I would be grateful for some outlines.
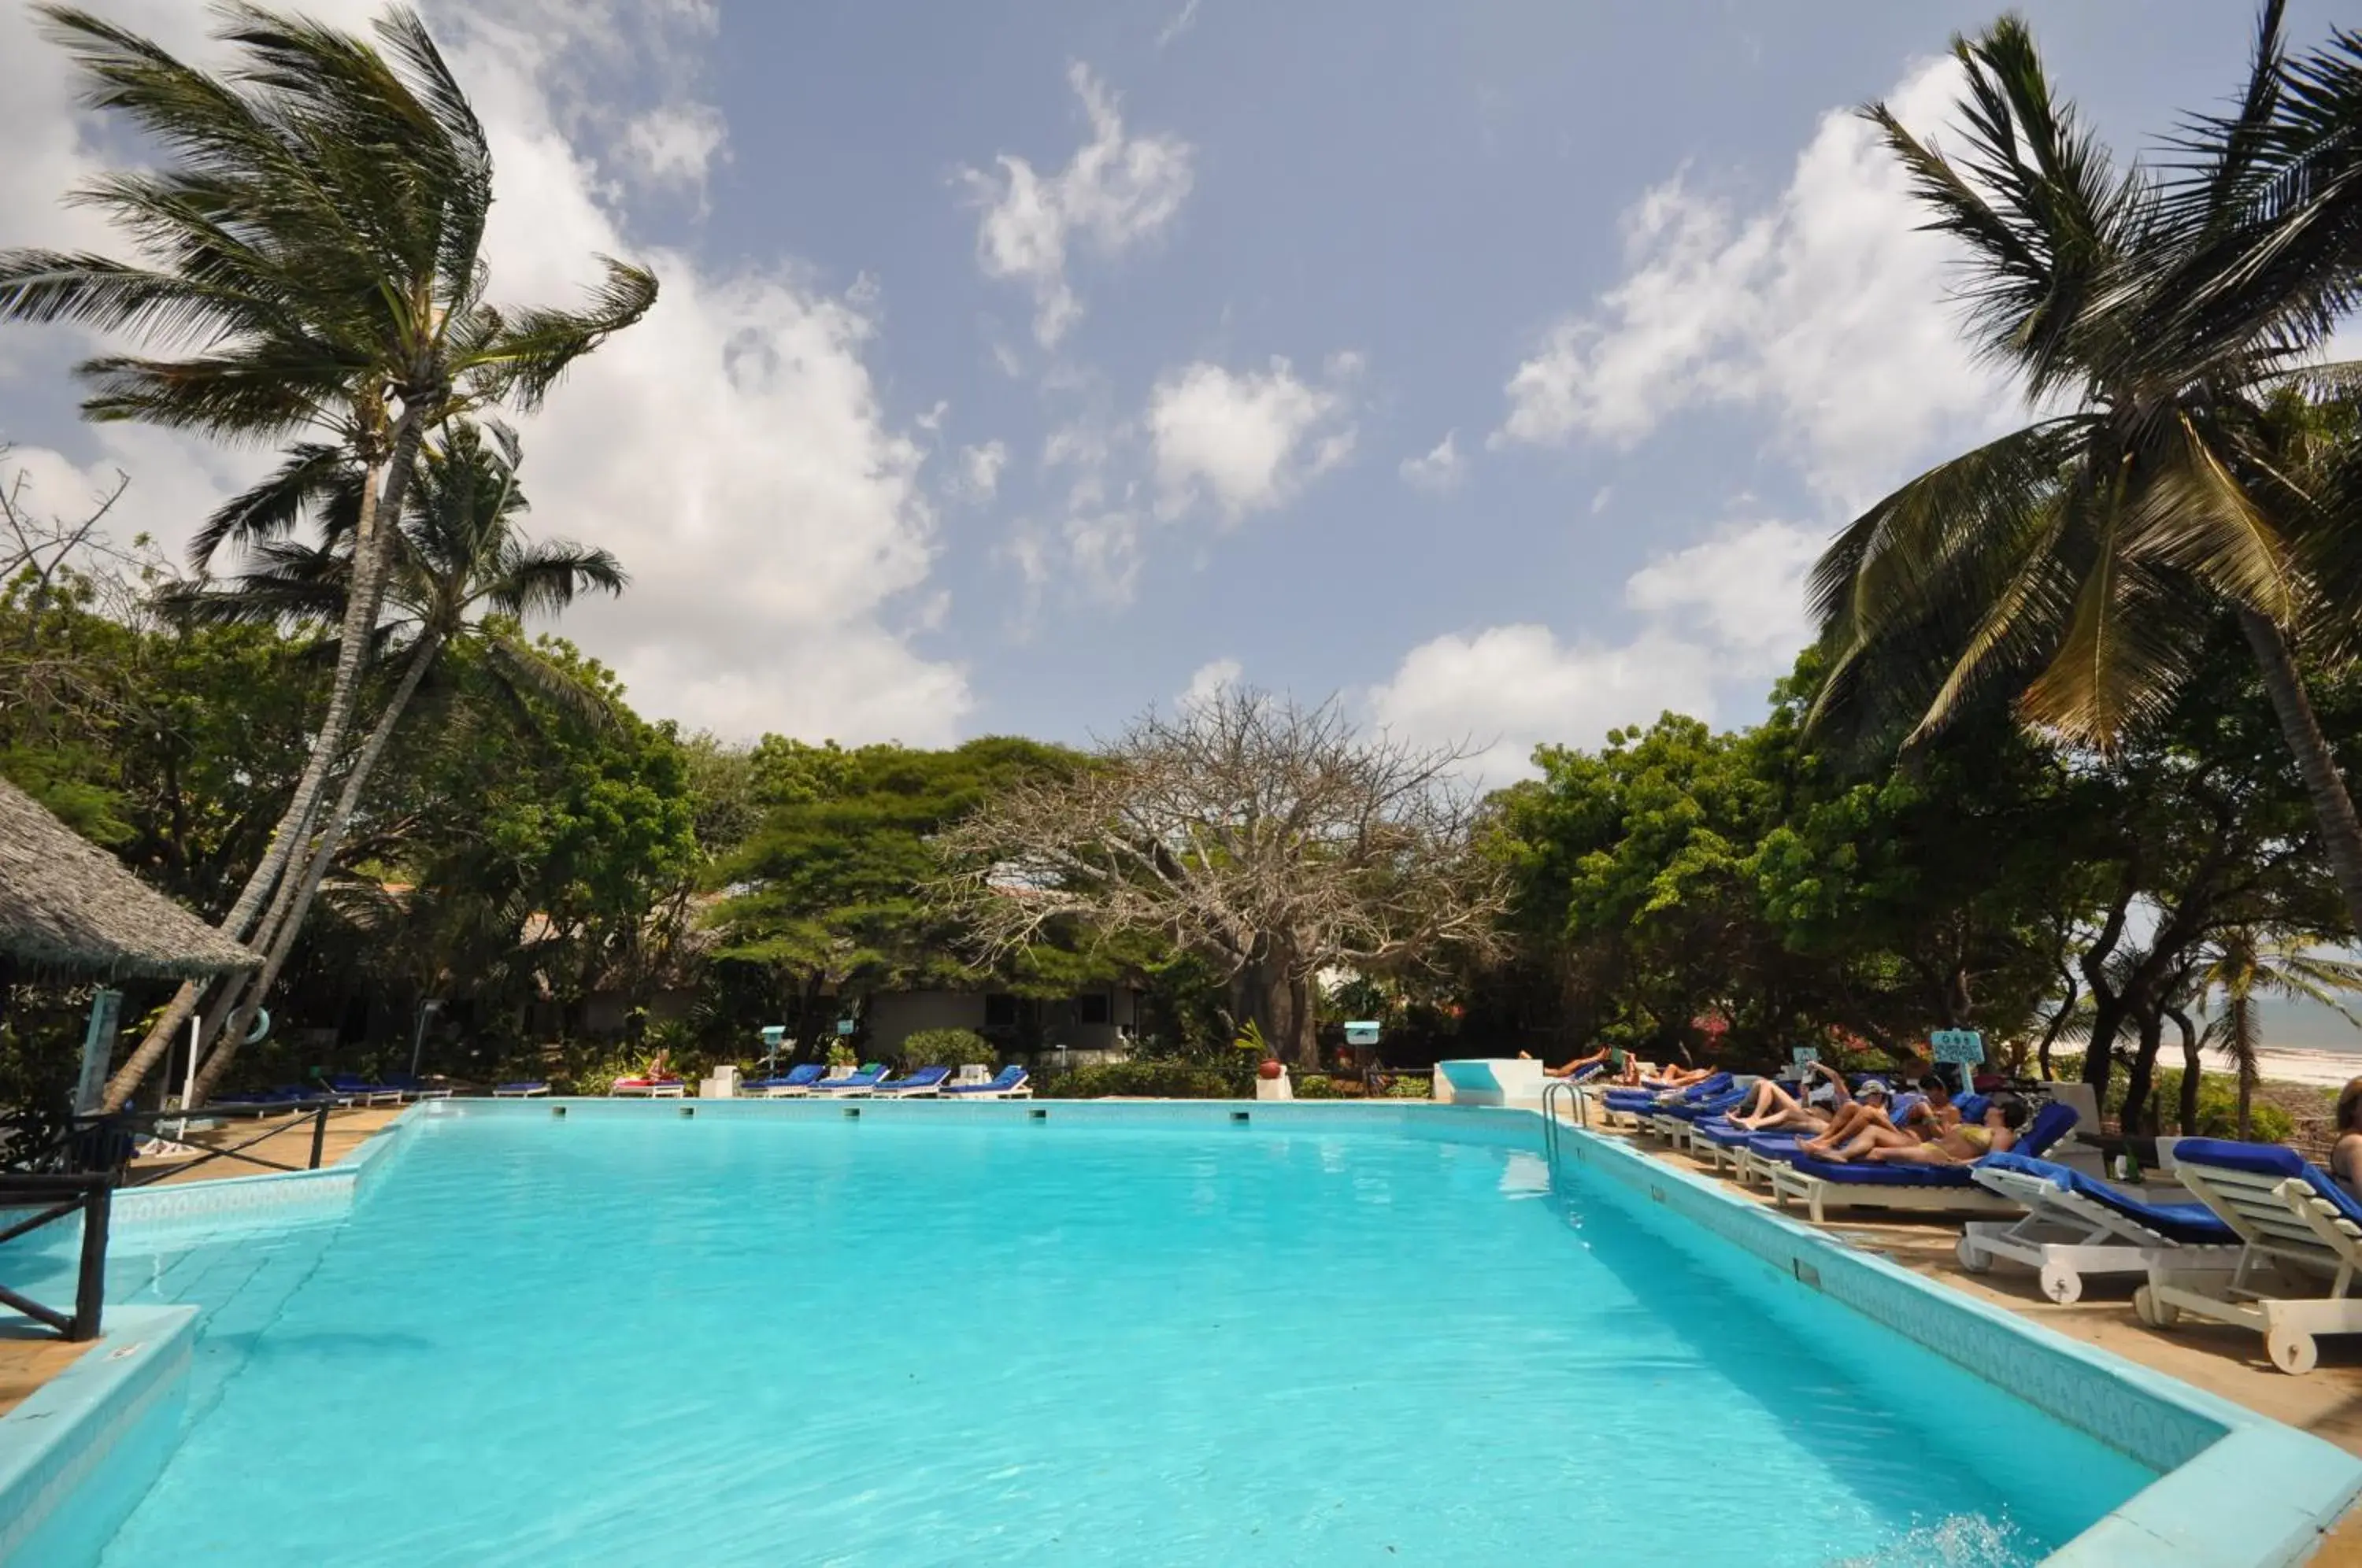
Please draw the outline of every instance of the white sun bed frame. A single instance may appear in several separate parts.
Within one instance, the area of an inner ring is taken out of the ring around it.
[[[2317,1365],[2319,1334],[2362,1333],[2362,1299],[2348,1294],[2362,1262],[2362,1230],[2358,1230],[2299,1178],[2177,1163],[2175,1175],[2240,1235],[2243,1243],[2230,1269],[2196,1269],[2167,1257],[2151,1264],[2148,1282],[2135,1295],[2136,1312],[2146,1325],[2169,1329],[2183,1314],[2254,1330],[2263,1334],[2267,1353],[2276,1367],[2291,1375],[2302,1375]],[[2296,1297],[2268,1296],[2252,1287],[2258,1269],[2276,1264],[2289,1265],[2288,1272],[2330,1275],[2325,1295]]]
[[[1966,1186],[1888,1185],[1828,1181],[1783,1161],[1758,1162],[1769,1181],[1776,1206],[1785,1209],[1791,1199],[1803,1201],[1811,1222],[1823,1223],[1827,1208],[1855,1208],[1909,1213],[2016,1215],[2021,1204],[1972,1184]]]
[[[634,1084],[617,1080],[611,1085],[610,1098],[622,1098],[678,1099],[686,1098],[687,1085],[685,1081],[651,1084]]]
[[[2025,1206],[2026,1213],[2014,1221],[1969,1221],[1955,1251],[1963,1268],[1975,1275],[1989,1271],[1996,1258],[2006,1258],[2036,1270],[2039,1287],[2047,1299],[2064,1306],[2081,1299],[2084,1275],[2147,1275],[2161,1260],[2181,1268],[2231,1266],[2240,1249],[2235,1246],[2180,1242],[2075,1190],[2030,1173],[1981,1165],[1970,1173],[1979,1185]]]

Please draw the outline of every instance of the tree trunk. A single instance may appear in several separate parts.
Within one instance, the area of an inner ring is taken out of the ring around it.
[[[2093,1021],[2084,1057],[2082,1080],[2093,1088],[2096,1103],[2104,1113],[2113,1061],[2114,1043],[2125,1023],[2127,1009],[2122,999],[2103,994],[2095,997]]]
[[[2052,1047],[2070,1019],[2074,1007],[2080,997],[2080,989],[2071,977],[2067,977],[2066,992],[2037,1046],[2037,1060],[2042,1079],[2047,1082],[2053,1080]]]
[[[2181,1037],[2182,1050],[2182,1075],[2180,1088],[2177,1126],[2180,1136],[2199,1136],[2198,1121],[2201,1094],[2203,1077],[2199,1035],[2186,1011],[2180,1008],[2168,1008],[2165,1012],[2173,1021]]]
[[[2272,620],[2242,608],[2239,618],[2257,661],[2285,739],[2293,753],[2321,834],[2324,854],[2355,927],[2362,930],[2362,823],[2308,698],[2290,648]]]
[[[2256,1063],[2249,1030],[2253,1027],[2249,999],[2243,991],[2235,991],[2228,999],[2226,1015],[2236,1058],[2236,1139],[2243,1142],[2252,1140],[2252,1101],[2257,1082]]]
[[[2139,1021],[2137,1051],[2129,1071],[2125,1099],[2119,1113],[2120,1130],[2126,1138],[2144,1134],[2154,1135],[2158,1129],[2147,1119],[2148,1102],[2154,1081],[2155,1064],[2162,1043],[2163,1014],[2159,1008],[2143,1008]]]
[[[300,870],[288,880],[297,890],[270,942],[265,963],[243,999],[226,1022],[210,1054],[204,1057],[192,1099],[200,1104],[232,1060],[254,1014],[267,998],[301,931],[326,871],[332,863],[373,770],[442,644],[438,633],[422,632],[403,675],[353,765],[318,842]]]
[[[377,613],[376,588],[382,583],[384,557],[379,518],[389,513],[397,519],[423,433],[416,410],[404,410],[388,458],[365,473],[355,532],[354,574],[347,603],[337,660],[321,724],[294,793],[273,833],[263,857],[218,929],[235,941],[246,938],[263,901],[281,882],[298,844],[307,842],[327,775],[340,753],[357,699]],[[201,984],[184,983],[106,1088],[105,1104],[127,1107],[144,1078],[166,1055],[203,994]]]

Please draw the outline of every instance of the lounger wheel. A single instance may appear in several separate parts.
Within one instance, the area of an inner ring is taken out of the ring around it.
[[[2317,1342],[2312,1335],[2281,1325],[2268,1330],[2266,1338],[2266,1349],[2272,1362],[2281,1372],[2293,1375],[2303,1375],[2315,1368],[2318,1357]]]
[[[2081,1273],[2054,1264],[2044,1264],[2039,1271],[2038,1282],[2043,1294],[2052,1302],[2062,1305],[2071,1304],[2080,1299],[2082,1290]]]
[[[2180,1309],[2172,1304],[2157,1299],[2150,1287],[2145,1285],[2136,1291],[2134,1301],[2136,1317],[2146,1325],[2165,1330],[2173,1327],[2180,1316]]]
[[[1983,1274],[1990,1270],[1992,1261],[1992,1254],[1977,1244],[1975,1238],[1964,1234],[1956,1244],[1957,1258],[1963,1269],[1971,1274]]]

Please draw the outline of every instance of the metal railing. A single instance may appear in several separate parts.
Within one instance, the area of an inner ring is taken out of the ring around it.
[[[0,1230],[0,1245],[79,1212],[83,1220],[74,1304],[71,1313],[50,1307],[0,1285],[0,1305],[55,1330],[71,1342],[95,1340],[101,1333],[111,1198],[116,1178],[111,1171],[60,1175],[0,1174],[0,1209],[39,1204],[36,1212]]]
[[[1564,1079],[1553,1078],[1545,1085],[1541,1102],[1546,1158],[1554,1169],[1559,1158],[1561,1123],[1558,1113],[1557,1099],[1562,1094],[1572,1105],[1573,1124],[1587,1131],[1589,1127],[1589,1099],[1578,1085]]]

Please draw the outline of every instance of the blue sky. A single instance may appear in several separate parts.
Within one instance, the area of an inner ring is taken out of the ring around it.
[[[655,262],[667,299],[524,425],[537,528],[612,545],[638,579],[626,600],[569,619],[567,630],[624,672],[644,712],[723,731],[933,742],[1008,730],[1077,741],[1207,681],[1243,678],[1433,740],[1473,740],[1498,778],[1542,738],[1582,744],[1669,704],[1743,722],[1802,636],[1796,573],[1849,508],[2012,414],[2011,395],[1958,352],[1941,299],[1945,261],[1846,105],[1885,95],[1937,131],[1951,86],[1937,61],[1948,31],[1991,19],[1986,5],[1496,4],[758,5],[677,0],[427,6],[495,134],[502,192],[491,257],[502,296],[563,293],[602,248]],[[2241,5],[2084,0],[2028,7],[2056,75],[2121,149],[2235,86],[2253,16]],[[134,480],[124,518],[170,542],[259,458],[73,424],[70,336],[18,333],[0,345],[0,437],[59,511],[120,469]],[[14,8],[0,0],[0,54],[37,62],[0,124],[21,156],[0,174],[0,240],[105,239],[54,198],[110,154]],[[128,0],[100,8],[196,50],[193,6]],[[2326,6],[2296,6],[2300,40],[2323,31]],[[326,0],[319,14],[358,22],[362,0]]]

